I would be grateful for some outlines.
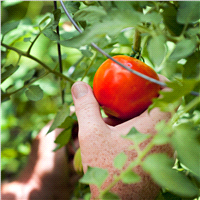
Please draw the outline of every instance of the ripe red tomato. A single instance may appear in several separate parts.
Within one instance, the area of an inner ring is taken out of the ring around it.
[[[125,120],[130,119],[139,115],[148,108],[148,106],[152,103],[152,99],[158,96],[158,93],[160,89],[159,85],[151,82],[142,78],[123,68],[110,59],[107,59],[98,69],[94,77],[93,86],[94,95],[106,114],[109,116],[113,116],[120,119]],[[122,55],[118,55],[113,57],[115,59],[128,67],[148,76],[158,80],[159,79],[157,73],[150,67],[141,61],[137,59],[128,56]]]

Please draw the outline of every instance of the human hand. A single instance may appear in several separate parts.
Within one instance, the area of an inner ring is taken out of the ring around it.
[[[41,130],[37,136],[33,141],[31,147],[31,151],[28,162],[25,168],[21,172],[17,179],[9,183],[3,183],[1,190],[1,196],[2,200],[27,199],[55,199],[60,200],[65,199],[69,199],[73,190],[72,184],[70,183],[71,179],[76,179],[69,170],[70,170],[70,164],[67,159],[66,150],[64,147],[54,152],[53,150],[58,146],[54,142],[56,138],[61,132],[64,129],[56,129],[47,135],[46,134],[49,129],[51,125],[51,121]]]
[[[109,177],[102,186],[102,189],[109,185],[113,179],[113,175],[120,173],[113,165],[113,160],[120,152],[124,152],[128,156],[128,160],[127,164],[134,160],[137,156],[136,150],[130,150],[129,148],[132,144],[132,142],[121,137],[122,135],[126,135],[132,127],[135,127],[139,132],[152,135],[156,134],[155,125],[162,120],[168,121],[171,117],[170,113],[161,112],[158,108],[154,108],[149,114],[147,110],[137,117],[125,122],[117,121],[110,118],[104,120],[101,115],[99,105],[94,96],[90,86],[82,82],[76,82],[72,87],[72,95],[74,100],[75,108],[79,126],[79,144],[81,149],[81,153],[84,172],[86,172],[88,166],[108,169],[109,173]],[[142,170],[140,166],[136,166],[133,170],[142,177],[139,183],[129,185],[119,182],[112,188],[112,192],[116,193],[124,200],[151,200],[155,199],[160,188],[152,181],[151,177]],[[150,152],[165,152],[172,156],[173,152],[172,148],[168,145],[154,147]],[[99,192],[96,186],[90,185],[92,195],[92,199],[98,197]],[[148,141],[145,141],[142,148],[147,145]],[[162,75],[160,77],[161,82],[165,79]]]

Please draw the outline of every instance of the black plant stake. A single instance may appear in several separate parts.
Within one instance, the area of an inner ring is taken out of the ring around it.
[[[59,64],[59,69],[60,73],[63,73],[62,59],[61,54],[61,50],[60,43],[57,43],[58,54]],[[61,93],[62,103],[63,105],[65,101],[64,96],[65,94],[64,89],[61,88]],[[59,41],[60,39],[59,26],[57,26],[56,29],[57,35],[58,33]],[[57,7],[57,1],[54,1],[54,8],[56,11]],[[61,83],[63,79],[60,77],[60,81]]]

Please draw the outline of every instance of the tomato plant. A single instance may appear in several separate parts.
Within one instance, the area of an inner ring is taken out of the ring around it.
[[[148,158],[145,163],[145,168],[162,188],[158,199],[199,199],[196,188],[200,189],[200,173],[199,169],[200,151],[200,105],[199,99],[200,83],[200,36],[199,32],[200,22],[199,11],[200,1],[194,1],[65,1],[64,4],[82,31],[81,34],[76,30],[65,13],[59,1],[56,9],[54,1],[15,1],[7,0],[1,2],[2,7],[1,30],[1,95],[2,105],[1,142],[2,180],[15,177],[26,163],[30,150],[32,140],[45,124],[51,120],[55,120],[51,130],[62,125],[67,131],[56,140],[60,148],[66,145],[70,140],[71,128],[76,119],[76,115],[70,116],[69,106],[73,104],[70,89],[73,83],[80,80],[84,81],[92,86],[94,81],[94,89],[96,97],[102,105],[111,99],[114,107],[109,113],[126,118],[123,112],[130,111],[130,103],[135,97],[140,98],[151,93],[152,97],[157,97],[160,86],[155,89],[148,89],[153,83],[141,79],[113,63],[114,68],[124,73],[120,86],[114,86],[113,78],[106,81],[100,78],[105,71],[100,69],[95,77],[96,71],[103,62],[110,63],[102,54],[90,45],[94,43],[112,57],[119,55],[130,55],[132,51],[132,45],[136,53],[141,52],[146,64],[142,63],[142,70],[147,65],[151,75],[153,68],[156,73],[166,76],[170,81],[167,86],[171,88],[170,92],[162,92],[162,98],[154,98],[152,107],[158,107],[160,110],[170,112],[173,120],[166,124],[162,122],[157,125],[158,136],[151,141],[158,145],[170,142],[178,154],[175,163],[160,155]],[[99,174],[102,170],[95,169],[95,173],[91,173],[85,180],[92,181],[99,185]],[[72,196],[76,198],[84,198],[84,187],[77,187]],[[133,77],[131,83],[139,85],[135,89],[136,94],[133,99],[131,92],[133,87],[128,84],[129,77]],[[132,138],[136,141],[141,141],[140,134],[134,131],[126,137]],[[125,159],[122,154],[115,165],[120,167]],[[116,97],[119,92],[119,88],[124,90],[119,94],[122,100],[114,101],[112,95]],[[129,182],[133,182],[135,177],[127,176]],[[97,85],[104,90],[103,94],[97,90]],[[167,170],[167,174],[157,173],[158,168],[162,172]],[[98,174],[97,180],[91,175]],[[59,43],[61,51],[56,51]],[[150,84],[146,88],[144,82]],[[173,110],[179,106],[178,111]],[[103,64],[105,68],[107,64]]]
[[[123,68],[113,61],[108,59],[99,67],[94,77],[93,88],[95,96],[107,115],[116,117],[123,120],[127,120],[139,115],[152,103],[152,99],[158,96],[158,91],[160,90],[160,86],[134,74],[131,72]],[[132,69],[142,73],[150,77],[159,80],[157,73],[150,67],[138,59],[123,55],[118,55],[113,57],[113,58]]]

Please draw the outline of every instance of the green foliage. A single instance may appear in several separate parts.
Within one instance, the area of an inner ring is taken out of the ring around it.
[[[150,39],[152,40],[149,41],[148,50],[150,58],[152,61],[154,63],[159,66],[162,62],[165,56],[165,37],[164,39],[163,35],[158,35],[160,36],[156,36]]]
[[[199,20],[200,16],[199,10],[200,4],[200,2],[196,1],[198,2],[189,2],[185,1],[187,2],[179,2],[180,7],[179,8],[177,15],[177,20],[180,24],[184,24],[193,23]]]
[[[78,148],[74,156],[74,161],[73,162],[74,168],[76,172],[82,174],[83,172],[83,170],[82,161],[80,148]]]
[[[199,96],[192,95],[191,91],[200,92],[200,51],[199,12],[200,2],[196,1],[95,1],[65,1],[64,3],[71,15],[76,20],[82,31],[81,35],[70,23],[60,4],[55,11],[52,1],[34,1],[2,1],[1,51],[2,71],[1,77],[2,119],[1,128],[2,134],[1,138],[2,150],[2,180],[8,176],[14,177],[25,164],[29,153],[32,140],[46,123],[53,120],[48,134],[56,128],[64,128],[55,141],[58,145],[56,150],[66,145],[73,137],[72,131],[76,117],[70,114],[70,107],[73,103],[70,90],[73,83],[79,80],[84,80],[92,86],[93,77],[97,69],[106,58],[90,46],[93,41],[111,56],[119,54],[131,55],[132,42],[136,40],[135,31],[139,32],[141,36],[141,54],[147,64],[154,68],[156,72],[164,75],[171,81],[166,83],[170,90],[160,92],[162,96],[154,100],[149,109],[158,107],[163,111],[171,112],[173,118],[166,124],[163,120],[157,124],[156,128],[158,132],[152,139],[148,146],[141,150],[140,144],[151,137],[149,135],[140,133],[133,127],[129,133],[122,138],[133,141],[131,148],[137,150],[138,158],[127,167],[126,163],[128,159],[126,154],[122,151],[113,161],[113,166],[120,172],[114,179],[112,184],[100,192],[102,199],[120,199],[117,195],[109,191],[119,180],[130,185],[140,181],[140,177],[132,169],[139,164],[152,176],[156,183],[162,186],[162,191],[157,199],[193,199],[199,195],[200,181],[199,172],[200,148],[199,135],[200,125],[200,105]],[[87,172],[79,181],[85,184],[95,184],[99,189],[108,176],[108,170],[89,167]],[[154,154],[146,156],[155,145],[161,145],[171,143],[177,153],[176,163],[163,154]],[[82,191],[75,191],[77,197],[91,199],[87,189]],[[75,156],[75,166],[79,171],[81,168],[80,149]],[[57,42],[61,45],[61,56],[58,55]],[[59,70],[59,56],[62,61],[62,71]],[[56,29],[59,25],[59,36]]]
[[[127,135],[123,136],[123,138],[133,141],[135,145],[138,145],[142,142],[151,137],[149,136],[151,135],[146,134],[142,134],[133,127],[129,132]]]
[[[175,132],[172,137],[172,143],[177,152],[180,162],[184,164],[187,168],[191,170],[191,172],[200,177],[200,169],[199,165],[200,157],[200,142],[199,140],[200,136],[200,132],[195,129],[190,123],[185,123],[187,124],[182,123],[175,128]]]
[[[40,85],[31,85],[26,91],[25,93],[28,99],[33,101],[37,101],[42,99],[43,97],[43,90],[38,86]]]
[[[110,199],[115,200],[120,200],[119,196],[118,198],[118,195],[115,194],[110,192],[106,192],[102,197],[103,200],[109,199],[112,200]]]
[[[172,169],[174,163],[173,159],[168,158],[166,154],[156,153],[158,154],[153,154],[148,156],[142,165],[145,171],[149,172],[156,182],[170,191],[174,193],[183,197],[191,198],[192,197],[196,197],[198,194],[198,188],[181,172]]]
[[[128,170],[125,170],[127,171],[123,174],[122,178],[122,182],[128,184],[140,182],[141,178],[141,177],[132,171],[132,169]]]
[[[101,186],[104,182],[108,176],[108,171],[106,169],[102,169],[97,167],[88,167],[87,172],[85,174],[80,180],[81,183],[89,184],[93,184],[98,186],[100,188]]]
[[[114,160],[114,167],[121,170],[126,162],[127,160],[127,155],[123,152],[121,152],[121,153],[117,155],[117,156]]]

